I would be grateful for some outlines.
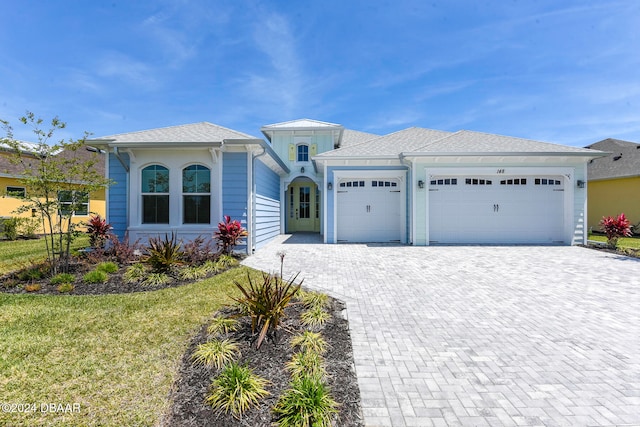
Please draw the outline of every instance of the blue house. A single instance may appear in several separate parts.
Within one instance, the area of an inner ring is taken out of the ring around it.
[[[420,245],[473,243],[502,244],[578,244],[586,242],[586,166],[588,161],[604,154],[598,151],[471,131],[448,132],[422,128],[410,128],[382,136],[345,129],[342,125],[306,119],[262,126],[261,130],[266,140],[206,122],[108,136],[88,141],[107,152],[107,176],[116,182],[107,191],[107,218],[120,238],[126,234],[133,240],[175,232],[184,240],[213,235],[224,215],[240,220],[249,233],[245,250],[251,253],[279,234],[300,232],[319,233],[325,243],[352,242],[391,242]]]

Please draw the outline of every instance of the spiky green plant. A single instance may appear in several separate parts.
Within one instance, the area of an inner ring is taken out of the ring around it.
[[[185,280],[195,280],[203,278],[207,276],[210,272],[203,266],[189,266],[180,269],[178,273],[180,279]]]
[[[143,281],[147,274],[147,268],[145,264],[141,263],[137,263],[128,267],[125,271],[124,276],[123,274],[124,280],[128,283],[137,283]]]
[[[337,412],[338,405],[331,395],[327,386],[320,378],[312,376],[303,376],[292,381],[290,388],[286,390],[274,407],[273,411],[277,419],[275,425],[282,427],[330,427],[332,424],[332,419]]]
[[[309,331],[305,331],[291,338],[291,347],[294,348],[298,347],[302,351],[309,351],[317,353],[321,355],[326,352],[328,346],[326,341],[319,332],[315,332]]]
[[[208,273],[212,274],[216,274],[222,271],[221,267],[220,267],[216,261],[211,260],[207,260],[202,266],[202,268],[206,270]]]
[[[247,276],[248,280],[248,284],[244,285],[236,281],[234,283],[241,292],[243,296],[234,300],[245,305],[252,320],[252,333],[260,331],[256,344],[256,348],[259,348],[268,332],[276,333],[282,319],[285,315],[285,309],[300,288],[302,282],[296,286],[295,282],[297,275],[290,280],[286,281],[278,277],[263,273],[262,278],[262,282],[254,283],[249,274]]]
[[[291,361],[286,364],[286,368],[290,373],[292,378],[299,378],[306,375],[315,377],[324,378],[326,375],[326,371],[323,357],[317,353],[312,351],[301,351],[293,354]]]
[[[160,286],[166,284],[171,280],[170,276],[165,273],[155,272],[147,274],[143,281],[140,283],[144,286],[152,287],[155,286]]]
[[[209,335],[227,334],[232,331],[236,331],[239,326],[238,321],[235,319],[227,317],[218,316],[213,318],[207,330]]]
[[[324,325],[332,316],[327,312],[320,306],[314,306],[309,309],[301,314],[301,321],[304,325],[308,327],[315,328]]]
[[[57,286],[57,288],[58,292],[63,293],[68,293],[74,290],[74,285],[71,283],[62,283]]]
[[[237,343],[231,340],[215,340],[215,339],[198,346],[192,357],[194,364],[200,364],[221,369],[226,364],[232,362],[235,358],[240,356],[239,347]]]
[[[306,308],[312,308],[317,307],[324,308],[328,308],[329,304],[329,296],[323,293],[312,291],[304,291],[299,294],[299,299]]]
[[[164,240],[158,237],[150,237],[148,247],[148,255],[145,259],[146,262],[151,265],[155,272],[167,273],[177,266],[182,264],[182,259],[183,253],[181,250],[181,244],[176,234],[172,232],[171,237],[165,234]]]
[[[251,407],[258,405],[260,399],[270,394],[266,389],[269,383],[268,381],[254,374],[252,370],[246,366],[241,366],[233,362],[224,367],[219,376],[212,381],[211,389],[205,400],[206,404],[210,405],[214,410],[223,411],[228,414],[230,411],[235,418],[240,418],[245,411]]]
[[[108,279],[108,274],[103,271],[98,270],[94,270],[87,273],[83,276],[83,281],[86,283],[92,284],[103,283],[107,281]]]
[[[231,255],[227,254],[223,254],[218,257],[218,258],[216,262],[219,268],[222,270],[228,269],[228,268],[236,266],[240,263],[239,262],[236,258]]]
[[[96,270],[106,272],[104,273],[112,274],[117,272],[118,271],[118,267],[116,263],[109,261],[105,262],[101,262],[96,266]]]
[[[75,281],[75,277],[73,274],[69,273],[59,273],[52,278],[50,282],[53,285],[58,285],[66,283],[72,283]]]

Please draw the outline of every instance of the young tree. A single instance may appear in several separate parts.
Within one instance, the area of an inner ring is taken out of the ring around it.
[[[6,120],[0,120],[7,137],[0,139],[0,144],[9,156],[9,160],[20,172],[19,180],[27,191],[21,197],[24,203],[15,213],[20,213],[34,210],[40,217],[45,235],[46,246],[49,266],[52,274],[69,271],[70,245],[77,233],[72,218],[75,213],[86,209],[89,194],[108,186],[110,181],[100,174],[95,167],[100,160],[99,155],[86,157],[86,140],[89,135],[86,131],[81,139],[60,140],[56,143],[50,145],[55,132],[65,128],[66,124],[56,117],[52,119],[48,128],[44,130],[43,119],[36,117],[34,113],[29,112],[19,119],[22,124],[31,128],[37,139],[37,143],[26,143],[14,139],[12,126]]]

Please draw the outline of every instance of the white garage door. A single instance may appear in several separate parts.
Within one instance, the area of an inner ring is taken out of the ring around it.
[[[431,178],[429,188],[429,239],[431,243],[462,243],[551,244],[564,242],[564,181],[562,176],[541,176],[507,176],[496,178],[491,178],[476,176],[444,176]]]
[[[358,179],[350,178],[339,181],[337,191],[337,241],[350,242],[399,242],[401,238],[400,232],[401,226],[401,190],[399,180],[390,178],[378,179]]]

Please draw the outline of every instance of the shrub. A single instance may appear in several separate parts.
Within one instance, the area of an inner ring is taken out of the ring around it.
[[[297,275],[287,282],[278,277],[263,273],[262,275],[263,279],[261,283],[254,283],[248,273],[248,285],[243,285],[236,281],[234,283],[241,292],[244,297],[234,300],[246,306],[252,321],[252,333],[259,329],[260,331],[256,344],[256,348],[259,348],[269,330],[275,335],[275,334],[280,323],[285,314],[285,309],[300,288],[301,284],[295,285]]]
[[[260,399],[270,394],[266,389],[268,381],[254,374],[252,370],[246,366],[241,366],[234,362],[232,362],[224,368],[218,377],[213,380],[211,390],[207,397],[205,402],[210,405],[213,409],[223,411],[226,413],[231,412],[234,417],[239,418],[248,408],[258,405]]]
[[[337,403],[330,394],[328,388],[320,378],[312,376],[303,376],[293,380],[291,384],[291,388],[285,391],[274,408],[273,411],[277,419],[276,425],[282,427],[297,427],[301,426],[310,427],[330,427],[332,418],[337,412]]]
[[[95,215],[90,218],[87,224],[87,232],[89,236],[90,245],[94,248],[103,248],[113,228],[110,224],[107,223],[106,219],[101,218],[100,215]]]
[[[621,237],[627,237],[632,236],[630,223],[623,212],[616,218],[610,216],[602,218],[600,222],[601,229],[605,234],[607,238],[607,243],[610,248],[615,249],[617,246],[618,239]]]
[[[35,284],[28,284],[24,286],[25,291],[30,292],[36,292],[40,290],[41,290],[41,284],[37,283],[33,283]]]
[[[118,270],[118,265],[113,262],[101,262],[103,263],[99,263],[96,267],[96,270],[102,271],[106,273],[111,274],[116,273]]]
[[[208,273],[215,274],[219,273],[219,272],[223,270],[221,268],[216,261],[211,260],[207,260],[202,266]]]
[[[120,264],[127,264],[137,260],[140,258],[142,251],[139,243],[139,239],[132,243],[129,242],[128,234],[127,233],[122,241],[114,234],[109,233],[108,238],[109,243],[105,254],[115,259]]]
[[[294,354],[290,362],[286,363],[286,369],[291,372],[291,377],[294,379],[300,378],[304,376],[309,376],[323,378],[326,376],[326,371],[323,358],[318,353],[310,351],[302,351]]]
[[[210,239],[205,240],[203,237],[199,236],[183,246],[183,258],[186,263],[197,265],[201,265],[210,260],[214,260],[216,255],[216,251],[213,247],[212,240]]]
[[[179,278],[183,280],[193,280],[200,279],[205,277],[209,274],[209,270],[203,266],[192,266],[181,268],[178,273]]]
[[[169,283],[171,279],[166,273],[156,272],[148,273],[142,282],[143,286],[153,287],[154,286],[160,286]]]
[[[227,269],[231,267],[238,266],[239,262],[236,258],[231,255],[227,254],[221,254],[216,261],[216,263],[220,269]]]
[[[315,306],[301,314],[301,321],[303,325],[313,328],[319,327],[328,321],[332,316],[320,306]]]
[[[63,293],[69,293],[73,291],[74,289],[74,285],[71,283],[61,283],[57,288],[58,292]]]
[[[17,217],[5,218],[3,222],[4,230],[4,234],[7,240],[17,240],[19,234],[18,229],[18,225],[21,219]]]
[[[291,347],[295,348],[299,347],[301,351],[308,351],[317,353],[321,355],[325,353],[327,349],[327,344],[325,340],[320,333],[309,331],[304,331],[304,332],[295,336],[291,340]]]
[[[67,273],[60,273],[53,277],[50,282],[53,285],[57,285],[67,283],[72,283],[75,281],[75,277],[73,274]]]
[[[39,280],[44,277],[45,273],[48,269],[42,265],[35,265],[19,272],[17,276],[20,281],[30,281]]]
[[[83,281],[86,283],[92,284],[103,283],[107,281],[108,280],[108,276],[106,272],[99,270],[93,270],[93,271],[86,273],[83,277]]]
[[[206,343],[198,345],[198,346],[192,357],[195,364],[201,364],[219,369],[220,369],[225,365],[235,360],[235,358],[240,356],[238,344],[231,340],[212,340]]]
[[[213,319],[210,324],[207,331],[209,335],[227,334],[232,331],[236,331],[238,327],[238,321],[235,319],[226,317],[218,316]]]
[[[143,281],[147,274],[147,267],[143,263],[138,263],[130,266],[126,269],[124,275],[123,275],[125,282],[130,283],[135,283]]]
[[[224,217],[224,221],[218,224],[218,231],[214,232],[214,236],[218,241],[218,245],[220,246],[222,253],[230,254],[236,246],[240,243],[242,238],[243,238],[249,235],[238,220],[231,220],[230,216],[226,215]]]
[[[171,237],[165,234],[164,239],[157,237],[149,237],[149,244],[147,249],[149,253],[145,260],[149,264],[150,264],[155,272],[161,272],[166,273],[170,271],[175,267],[182,264],[182,259],[181,242],[178,241],[176,234],[172,232]]]
[[[30,239],[37,238],[36,231],[39,225],[37,218],[26,218],[22,217],[18,224],[18,235],[22,236],[22,237]]]
[[[307,308],[319,307],[322,308],[327,308],[329,304],[329,299],[328,295],[323,293],[310,291],[306,291],[301,293],[300,291],[299,298],[303,305]]]

